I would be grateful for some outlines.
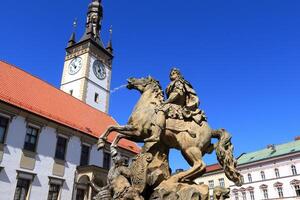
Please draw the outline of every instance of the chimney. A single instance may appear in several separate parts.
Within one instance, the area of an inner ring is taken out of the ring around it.
[[[268,146],[267,144],[267,149],[271,149],[273,151],[277,150],[275,149],[275,145],[273,144],[269,144]]]

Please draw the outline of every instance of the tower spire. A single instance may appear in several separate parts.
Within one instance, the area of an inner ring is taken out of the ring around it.
[[[101,26],[103,15],[103,8],[101,4],[101,0],[92,0],[88,7],[87,17],[86,24],[86,29],[84,34],[82,38],[81,37],[81,41],[89,39],[91,39],[95,41],[100,45],[103,46],[100,36]]]
[[[67,47],[69,47],[75,44],[76,44],[76,34],[77,22],[77,18],[75,18],[73,24],[73,31],[69,40],[68,43]]]
[[[113,30],[111,25],[109,30],[110,34],[110,38],[106,48],[111,54],[113,53],[112,38]]]

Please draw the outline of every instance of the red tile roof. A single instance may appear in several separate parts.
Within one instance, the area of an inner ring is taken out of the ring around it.
[[[222,169],[220,165],[218,164],[212,164],[214,165],[210,165],[206,167],[206,173],[220,170]]]
[[[48,119],[77,130],[94,137],[98,138],[105,131],[108,126],[117,124],[115,120],[110,116],[86,104],[64,92],[41,80],[16,67],[2,61],[0,61],[0,100]],[[119,146],[133,152],[138,153],[140,150],[136,143],[124,139],[120,141]],[[111,142],[115,136],[115,132],[107,139]]]

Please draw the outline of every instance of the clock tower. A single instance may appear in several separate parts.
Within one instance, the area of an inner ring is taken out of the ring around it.
[[[106,47],[105,48],[100,36],[102,17],[103,19],[103,9],[101,4],[101,0],[92,0],[88,8],[85,31],[81,39],[77,43],[75,39],[75,33],[72,34],[67,46],[63,72],[60,89],[91,106],[99,110],[107,113],[109,108],[110,87],[113,53],[111,38]]]

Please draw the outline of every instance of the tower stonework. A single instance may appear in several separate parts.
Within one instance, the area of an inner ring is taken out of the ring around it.
[[[76,43],[75,33],[72,34],[67,46],[63,72],[61,83],[61,90],[69,94],[91,106],[99,110],[107,113],[109,108],[110,88],[112,66],[113,54],[112,44],[109,40],[108,46],[104,47],[103,43],[100,36],[102,18],[103,16],[103,10],[100,0],[93,0],[90,4],[88,10],[85,32],[80,40]]]

